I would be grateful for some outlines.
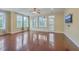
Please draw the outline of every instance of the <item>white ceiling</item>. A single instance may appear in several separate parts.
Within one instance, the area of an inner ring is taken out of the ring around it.
[[[20,13],[26,15],[32,15],[33,8],[0,8],[3,10],[12,11]],[[42,15],[51,14],[61,12],[65,11],[64,10],[64,8],[36,8],[40,10],[40,14]]]

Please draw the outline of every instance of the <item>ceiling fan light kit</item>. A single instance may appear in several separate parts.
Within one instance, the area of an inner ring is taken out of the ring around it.
[[[39,15],[40,14],[40,10],[36,8],[34,8],[32,14],[38,14]]]

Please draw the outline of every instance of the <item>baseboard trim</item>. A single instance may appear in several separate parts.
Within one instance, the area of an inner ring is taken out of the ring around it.
[[[0,34],[0,36],[4,36],[10,34],[8,33],[2,33],[4,34]]]
[[[64,35],[70,39],[76,46],[77,47],[79,48],[79,44],[75,41],[74,40],[73,38],[68,36],[68,34],[64,33]]]
[[[13,34],[21,33],[22,32],[26,32],[28,30],[22,30],[22,31],[10,32],[7,33],[12,35]]]
[[[53,32],[56,33],[60,33],[64,34],[64,32]]]

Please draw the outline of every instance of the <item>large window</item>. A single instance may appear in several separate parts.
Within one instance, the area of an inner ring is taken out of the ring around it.
[[[39,16],[39,27],[42,28],[47,27],[47,22],[45,16]]]
[[[28,17],[24,17],[24,23],[23,21],[24,27],[28,27]]]
[[[17,26],[15,27],[19,28],[22,28],[22,16],[21,15],[17,15],[17,22],[16,20],[17,24],[16,22]]]
[[[49,16],[48,19],[48,26],[49,32],[54,32],[55,28],[55,16]]]
[[[37,22],[38,18],[35,16],[36,17],[32,17],[31,25],[33,29],[36,29],[38,25]]]
[[[28,27],[28,17],[20,15],[17,15],[17,20],[16,27],[19,28],[24,28]]]
[[[6,17],[5,13],[1,13],[0,11],[0,31],[4,32],[6,28]]]

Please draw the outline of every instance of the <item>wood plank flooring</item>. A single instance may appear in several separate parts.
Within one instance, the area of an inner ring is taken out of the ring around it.
[[[26,32],[24,32],[10,35],[0,36],[0,50],[3,51],[64,51],[64,44],[63,46],[64,43],[63,42],[64,38],[63,34],[54,33],[50,32],[41,32],[29,31],[31,32],[28,31]]]

